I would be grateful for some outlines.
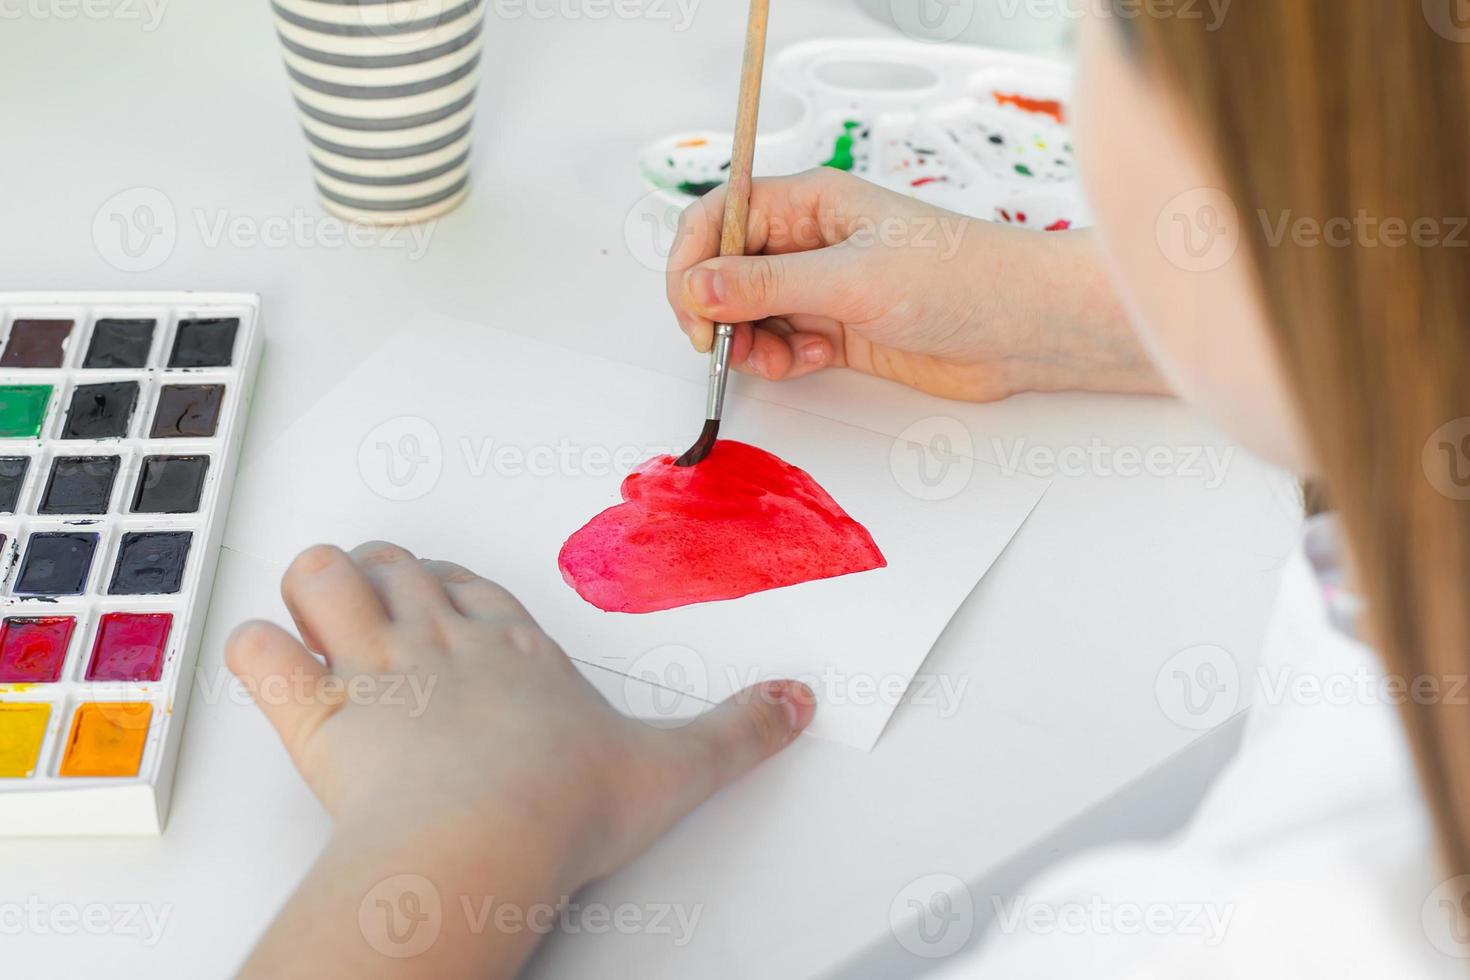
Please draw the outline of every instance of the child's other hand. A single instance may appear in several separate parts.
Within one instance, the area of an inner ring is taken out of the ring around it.
[[[1089,232],[1042,234],[964,217],[895,193],[848,174],[827,168],[754,182],[745,257],[718,258],[725,188],[712,192],[685,210],[667,272],[667,292],[681,327],[701,353],[710,349],[715,321],[737,324],[732,366],[771,380],[794,378],[829,367],[849,367],[950,399],[992,401],[1026,390],[1162,391],[1164,387],[1137,343],[1108,282],[1105,265]]]
[[[269,622],[248,623],[227,644],[227,662],[248,684],[307,782],[335,818],[339,829],[369,827],[369,835],[405,840],[426,835],[462,840],[471,859],[476,845],[497,850],[500,861],[550,862],[555,883],[569,890],[622,866],[713,791],[787,745],[810,722],[814,710],[811,692],[800,684],[777,682],[751,689],[682,728],[661,731],[611,709],[509,592],[455,564],[420,560],[398,546],[374,541],[347,553],[326,545],[307,550],[288,569],[281,588],[303,642]]]

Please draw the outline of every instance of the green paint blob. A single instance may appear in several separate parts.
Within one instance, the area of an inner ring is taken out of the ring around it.
[[[1022,176],[1031,177],[1034,175],[1030,168],[1023,164],[1017,164],[1015,167],[1015,171]]]
[[[836,138],[832,157],[821,165],[845,171],[850,171],[856,166],[853,154],[854,138],[852,133],[862,125],[856,121],[848,120],[843,125],[844,132]]]
[[[677,185],[677,189],[684,194],[695,197],[701,197],[722,186],[723,181],[691,182],[686,181]]]
[[[0,438],[36,438],[39,434],[52,390],[51,385],[14,385],[0,387]]]

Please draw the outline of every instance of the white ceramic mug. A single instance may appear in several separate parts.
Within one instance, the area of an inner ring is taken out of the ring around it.
[[[323,206],[341,218],[373,224],[407,224],[431,219],[454,209],[468,193],[470,147],[484,16],[484,0],[272,0],[277,29]]]

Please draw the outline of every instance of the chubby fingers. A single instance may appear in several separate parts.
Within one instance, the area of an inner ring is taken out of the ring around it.
[[[873,186],[857,178],[825,167],[799,174],[753,181],[745,247],[746,255],[765,253],[779,255],[818,250],[842,240],[847,234],[848,216],[862,210],[857,204]],[[680,327],[698,352],[708,352],[713,342],[714,322],[732,322],[731,318],[715,315],[691,302],[685,275],[697,265],[718,257],[727,190],[721,186],[688,206],[682,214],[666,269],[666,294]],[[769,314],[764,313],[734,318],[738,321],[756,319]]]
[[[787,748],[810,724],[816,711],[815,696],[808,686],[792,681],[775,681],[757,685],[736,694],[687,726],[660,733],[665,750],[671,753],[673,763],[666,770],[675,783],[675,791],[669,795],[670,823],[766,759]]]
[[[282,582],[282,596],[307,648],[329,658],[333,665],[351,672],[379,672],[387,668],[401,635],[433,639],[443,618],[455,612],[442,583],[407,550],[387,542],[375,541],[362,544],[349,553],[330,545],[318,545],[302,553],[287,570]]]
[[[497,622],[509,620],[533,621],[529,612],[508,590],[462,566],[452,562],[437,560],[426,560],[422,562],[424,569],[438,581],[456,611],[466,618]]]
[[[225,650],[226,662],[231,671],[247,684],[253,698],[299,766],[303,758],[305,745],[320,726],[341,705],[338,693],[320,683],[331,671],[310,654],[294,637],[276,625],[261,621],[252,621],[239,626],[227,641]]]
[[[373,586],[387,610],[390,618],[397,623],[421,625],[451,612],[453,608],[441,581],[434,575],[408,550],[389,542],[376,540],[363,543],[350,552],[351,559]]]
[[[794,379],[832,365],[834,361],[834,349],[831,340],[821,334],[798,331],[784,318],[769,318],[750,331],[748,349],[742,353],[738,343],[731,359],[738,370],[774,381]]]
[[[376,645],[376,635],[385,631],[389,624],[388,611],[373,586],[343,550],[335,546],[323,544],[307,549],[292,562],[282,579],[281,594],[303,641],[309,649],[334,661],[367,644]]]

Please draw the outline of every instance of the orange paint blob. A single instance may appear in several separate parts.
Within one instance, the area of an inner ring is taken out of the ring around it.
[[[708,145],[708,140],[701,138],[694,138],[680,141],[676,143],[676,147],[681,148],[693,148],[702,147]]]
[[[1051,116],[1058,123],[1064,122],[1064,111],[1061,102],[1056,100],[1035,99],[1018,94],[1007,94],[994,91],[993,96],[997,104],[1002,106],[1010,105],[1027,112]]]
[[[79,707],[74,715],[59,775],[78,777],[130,777],[138,774],[151,720],[152,706],[146,703],[87,703]]]

